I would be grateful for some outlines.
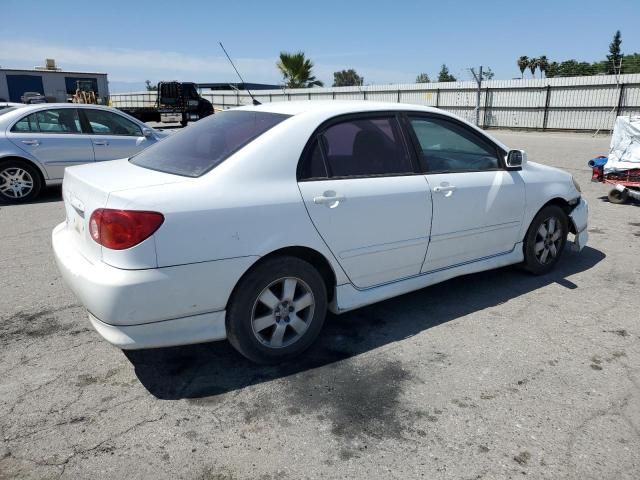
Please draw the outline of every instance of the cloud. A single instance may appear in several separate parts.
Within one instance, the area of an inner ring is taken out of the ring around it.
[[[219,81],[236,81],[236,74],[224,56],[203,56],[171,51],[149,50],[141,50],[107,47],[78,47],[52,44],[28,40],[0,39],[0,64],[6,67],[29,68],[43,63],[45,58],[54,58],[60,68],[72,70],[81,70],[105,72],[109,74],[109,80],[115,84],[141,84],[147,79],[154,81],[162,80]],[[387,83],[413,81],[415,75],[403,72],[353,65],[326,64],[321,62],[315,62],[314,74],[328,84],[333,80],[333,72],[346,68],[354,68],[365,77],[365,82]],[[275,66],[276,58],[239,58],[234,60],[245,80],[252,82],[279,83],[281,78]],[[315,58],[335,58],[341,55],[319,53]]]

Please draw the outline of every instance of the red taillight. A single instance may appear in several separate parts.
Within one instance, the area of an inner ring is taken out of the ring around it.
[[[135,246],[149,237],[160,227],[164,220],[164,216],[157,212],[104,209],[97,209],[91,214],[89,225],[90,234],[94,241],[107,248],[117,250],[122,250]]]

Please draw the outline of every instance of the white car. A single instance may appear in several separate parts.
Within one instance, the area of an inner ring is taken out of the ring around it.
[[[125,158],[131,156],[168,135],[164,132],[155,130],[134,118],[114,108],[96,105],[72,104],[43,104],[12,106],[0,111],[0,200],[13,203],[27,202],[35,198],[44,186],[61,184],[64,170],[68,166]]]
[[[90,322],[105,339],[124,350],[196,343],[227,338],[243,355],[257,362],[276,362],[303,352],[317,337],[328,309],[337,314],[466,274],[521,263],[536,274],[546,273],[556,265],[570,232],[579,251],[587,242],[587,206],[573,177],[564,171],[527,161],[524,151],[512,150],[463,120],[437,109],[401,104],[335,101],[331,102],[287,102],[239,108],[209,117],[126,160],[68,168],[64,177],[63,192],[67,219],[53,230],[53,249],[64,279],[88,309]]]

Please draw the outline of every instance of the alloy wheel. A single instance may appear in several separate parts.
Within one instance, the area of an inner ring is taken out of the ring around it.
[[[20,199],[29,195],[33,189],[34,185],[34,180],[30,173],[25,169],[18,167],[8,167],[0,171],[0,193],[9,198],[16,199]]]
[[[534,252],[537,260],[540,264],[545,265],[553,261],[559,255],[563,237],[563,230],[561,222],[554,216],[548,218],[541,223],[536,233],[536,238],[534,248]]]
[[[293,344],[306,332],[313,317],[315,306],[315,300],[311,289],[303,280],[293,277],[286,277],[274,281],[262,291],[254,303],[251,320],[252,331],[259,342],[268,348],[282,348]]]

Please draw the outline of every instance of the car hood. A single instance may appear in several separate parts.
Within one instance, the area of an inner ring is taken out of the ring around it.
[[[559,168],[554,167],[530,161],[526,163],[524,168],[529,171],[538,173],[543,174],[551,180],[564,181],[571,182],[572,175],[569,173]]]

